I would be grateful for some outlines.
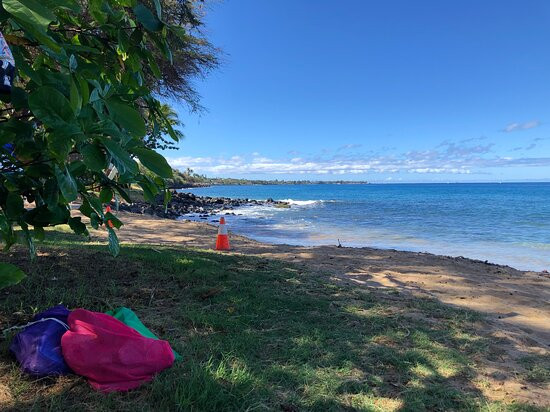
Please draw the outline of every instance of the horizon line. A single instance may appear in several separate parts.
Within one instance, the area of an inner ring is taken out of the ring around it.
[[[275,179],[251,179],[237,178],[217,177],[207,178],[212,180],[221,179],[246,180],[253,182],[255,181],[260,182],[260,181],[271,182],[282,182],[281,185],[285,182],[307,183],[318,184],[494,184],[517,183],[550,183],[550,180],[513,180],[491,181],[447,181],[449,182],[441,181],[434,182],[424,181],[420,182],[408,181],[375,181],[341,180],[299,180],[285,179],[281,180]],[[263,183],[257,183],[257,185],[261,185]],[[228,185],[235,186],[230,184]]]

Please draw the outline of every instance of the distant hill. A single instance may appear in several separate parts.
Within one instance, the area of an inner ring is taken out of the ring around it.
[[[366,184],[366,181],[346,181],[342,180],[334,181],[321,181],[299,180],[261,180],[247,179],[225,178],[211,178],[198,174],[189,168],[184,171],[173,169],[174,174],[173,178],[167,180],[169,187],[174,189],[183,188],[200,187],[220,185],[270,185],[293,184],[297,185],[310,184],[320,184],[324,183],[339,184]]]

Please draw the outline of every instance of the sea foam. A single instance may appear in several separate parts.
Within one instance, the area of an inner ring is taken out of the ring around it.
[[[310,205],[321,203],[324,201],[320,200],[303,200],[285,199],[281,199],[282,202],[285,202],[291,205],[305,206]]]

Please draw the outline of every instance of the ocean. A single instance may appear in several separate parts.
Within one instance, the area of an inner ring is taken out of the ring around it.
[[[181,190],[203,196],[217,196],[263,200],[270,198],[289,201],[291,209],[283,209],[266,206],[243,207],[235,210],[236,216],[226,216],[230,231],[264,242],[298,245],[337,245],[339,241],[343,246],[360,247],[364,246],[426,252],[437,254],[468,257],[511,266],[525,270],[550,270],[550,183],[527,183],[469,184],[335,184],[218,186]],[[200,221],[196,214],[184,217]]]

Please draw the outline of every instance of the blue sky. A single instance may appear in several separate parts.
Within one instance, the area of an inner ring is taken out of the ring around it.
[[[175,104],[184,124],[185,137],[177,151],[164,152],[172,165],[179,168],[190,167],[209,176],[279,179],[365,180],[376,182],[530,181],[550,180],[550,4],[547,0],[380,1],[354,0],[339,2],[324,0],[229,0],[222,2],[211,2],[207,12],[205,32],[211,41],[223,50],[222,67],[196,85],[207,111],[201,115],[191,114],[185,105]]]

